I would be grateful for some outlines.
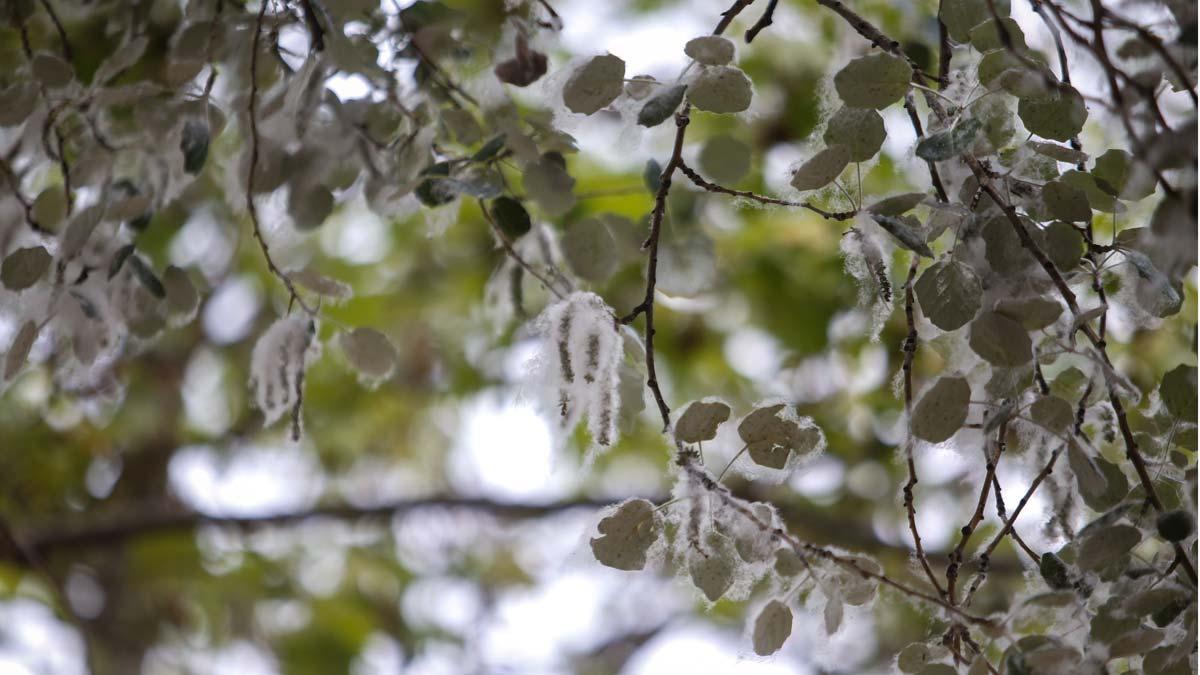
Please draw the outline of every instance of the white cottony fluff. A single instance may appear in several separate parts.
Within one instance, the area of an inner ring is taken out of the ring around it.
[[[278,319],[259,338],[252,352],[250,384],[258,407],[264,414],[264,426],[270,426],[300,400],[305,368],[320,352],[320,343],[315,338],[315,325],[309,317],[300,313]]]
[[[563,433],[568,432],[586,414],[590,433],[594,442],[601,446],[611,446],[616,439],[620,407],[619,372],[623,343],[614,314],[599,296],[586,292],[576,292],[547,308],[539,317],[535,325],[543,340],[539,366]]]

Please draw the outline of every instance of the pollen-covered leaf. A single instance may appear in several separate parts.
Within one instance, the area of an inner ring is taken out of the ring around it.
[[[928,268],[915,283],[914,290],[921,310],[934,325],[943,330],[952,331],[964,326],[974,318],[980,307],[982,289],[978,278],[972,269],[962,262],[948,258]]]
[[[911,210],[924,201],[926,197],[925,193],[906,193],[885,198],[867,207],[867,211],[874,215],[887,216],[899,216]]]
[[[843,102],[849,107],[881,109],[901,99],[908,92],[913,72],[911,67],[904,59],[885,52],[879,52],[854,59],[834,76],[834,85]]]
[[[817,448],[821,440],[820,430],[810,426],[802,427],[796,420],[780,417],[780,413],[787,413],[785,404],[775,404],[754,410],[743,418],[738,427],[739,436],[747,445],[751,459],[757,464],[774,469],[784,469],[791,454],[804,455]]]
[[[717,602],[733,584],[736,567],[732,554],[727,545],[708,545],[704,551],[690,550],[688,556],[688,572],[694,584],[710,602]],[[710,541],[715,540],[717,536],[708,537]]]
[[[619,262],[616,242],[604,223],[597,218],[586,218],[572,223],[567,229],[562,240],[562,252],[574,272],[583,279],[598,283],[605,281],[613,274]]]
[[[886,138],[886,130],[882,116],[875,109],[844,106],[830,117],[823,138],[827,146],[842,145],[848,149],[850,161],[859,162],[867,161],[877,154]]]
[[[877,215],[873,214],[872,218],[880,227],[891,235],[904,248],[924,257],[933,258],[933,253],[926,241],[921,223],[913,216],[899,216]]]
[[[969,149],[977,134],[983,127],[983,123],[973,117],[962,121],[950,129],[937,132],[922,138],[918,143],[915,150],[917,156],[928,161],[944,161],[957,156]]]
[[[351,366],[367,379],[373,381],[382,381],[390,377],[396,366],[398,355],[390,340],[383,333],[368,327],[360,327],[338,333],[338,346]]]
[[[712,66],[724,66],[733,60],[735,53],[735,47],[732,41],[722,36],[712,35],[707,35],[688,40],[684,50],[687,56],[702,64]]]
[[[687,96],[692,105],[700,110],[720,114],[739,113],[749,108],[752,97],[751,81],[739,68],[728,66],[713,66],[706,68],[693,79],[687,91]]]
[[[642,106],[637,119],[639,125],[646,127],[654,127],[671,117],[682,102],[684,94],[687,90],[687,85],[676,85],[662,88]]]
[[[844,606],[839,592],[835,587],[827,599],[823,612],[824,626],[825,630],[828,635],[833,635],[840,627],[842,623],[844,614]]]
[[[932,443],[939,443],[951,438],[963,425],[967,417],[971,390],[967,381],[960,377],[942,377],[925,393],[914,408],[911,423],[912,435]]]
[[[794,171],[790,183],[793,188],[802,191],[812,190],[822,188],[836,179],[846,167],[850,161],[850,151],[846,146],[838,145],[832,145],[819,152]]]
[[[938,16],[945,25],[951,37],[958,43],[967,43],[970,39],[970,31],[977,26],[994,17],[988,5],[988,0],[945,0],[939,4],[939,11]],[[1003,17],[1009,15],[1009,0],[995,0],[994,5],[998,14]]]
[[[609,105],[622,93],[624,85],[625,63],[621,58],[609,54],[594,57],[575,70],[563,89],[563,101],[572,112],[590,115]]]
[[[721,401],[695,401],[686,409],[676,422],[675,429],[675,435],[678,440],[685,443],[695,443],[715,438],[718,426],[729,418],[731,411],[730,407]]]
[[[993,365],[1009,367],[1021,366],[1032,361],[1032,342],[1027,331],[1021,324],[996,312],[982,312],[971,322],[969,343],[972,350]]]
[[[771,600],[760,612],[756,618],[753,633],[753,646],[755,653],[761,656],[767,656],[779,650],[790,635],[792,630],[792,612],[788,606],[777,600]]]
[[[645,566],[647,551],[661,536],[662,524],[653,504],[645,499],[633,499],[624,502],[599,522],[597,528],[601,536],[592,538],[590,544],[594,555],[600,563],[616,569],[629,571],[640,570]]]
[[[44,275],[50,264],[52,258],[43,246],[38,246],[19,249],[8,255],[0,266],[0,280],[7,289],[15,291],[23,290],[32,286]]]

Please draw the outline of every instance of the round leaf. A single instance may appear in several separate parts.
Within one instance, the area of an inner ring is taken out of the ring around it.
[[[644,499],[632,499],[621,504],[611,513],[600,521],[597,528],[601,536],[592,538],[590,544],[593,554],[600,563],[616,569],[629,571],[640,570],[645,566],[647,552],[661,534],[661,523],[652,503]]]
[[[792,612],[786,605],[777,600],[771,600],[760,612],[755,622],[753,633],[753,645],[755,653],[761,656],[767,656],[779,650],[790,635],[792,628]]]
[[[692,39],[685,46],[685,54],[701,64],[712,66],[724,66],[733,60],[735,53],[735,47],[732,41],[722,36],[712,35],[707,35]]]
[[[827,185],[837,178],[850,161],[850,151],[846,146],[838,145],[833,145],[822,150],[798,168],[794,173],[791,180],[791,184],[795,189],[803,191],[818,189]]]
[[[846,105],[861,108],[881,109],[901,99],[908,91],[913,72],[911,67],[904,59],[885,52],[880,52],[855,59],[835,75],[834,82],[837,92]]]
[[[564,103],[572,112],[590,115],[609,105],[622,93],[624,85],[625,62],[618,57],[608,54],[594,57],[585,64],[576,69],[564,87],[563,92]]]
[[[961,428],[967,418],[969,401],[971,393],[970,386],[963,377],[942,377],[925,393],[914,408],[911,423],[912,434],[916,437],[932,443],[940,443],[950,438]]]
[[[948,258],[928,268],[913,286],[920,307],[925,316],[938,328],[948,331],[956,330],[972,320],[980,308],[981,287],[978,277],[966,264]]]
[[[689,405],[677,421],[675,427],[675,435],[678,440],[687,443],[695,443],[715,438],[717,427],[729,418],[731,411],[729,406],[719,401],[696,401]]]
[[[969,342],[971,349],[991,364],[998,366],[1013,367],[1024,365],[1032,360],[1032,342],[1026,329],[1020,324],[996,312],[982,312],[971,324]]]
[[[692,82],[687,91],[688,100],[698,109],[710,112],[723,114],[742,112],[749,107],[752,97],[752,90],[750,81],[740,69],[727,66],[706,67]]]
[[[886,137],[886,132],[883,119],[877,111],[867,108],[857,108],[843,106],[830,118],[823,137],[827,146],[840,145],[845,146],[849,152],[850,161],[861,162],[871,159],[880,149]]]

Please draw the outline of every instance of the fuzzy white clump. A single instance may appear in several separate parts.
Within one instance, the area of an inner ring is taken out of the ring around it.
[[[315,325],[310,318],[302,314],[295,314],[279,319],[266,330],[255,344],[251,359],[251,375],[249,381],[257,406],[264,414],[264,426],[270,426],[301,400],[305,368],[320,354],[320,343],[315,338]],[[293,437],[298,436],[299,428],[293,428]]]
[[[586,414],[589,431],[594,442],[601,447],[611,446],[617,438],[617,425],[620,411],[619,370],[624,344],[612,311],[598,295],[577,291],[547,308],[536,320],[535,327],[544,342],[537,364],[544,386],[545,398],[558,420],[560,433],[567,434]]]
[[[851,228],[841,240],[840,246],[846,271],[858,282],[859,298],[860,307],[871,308],[873,318],[870,336],[872,341],[878,341],[884,324],[891,313],[894,292],[890,279],[890,270],[889,257],[884,255],[883,249],[871,231],[864,231],[859,228]]]

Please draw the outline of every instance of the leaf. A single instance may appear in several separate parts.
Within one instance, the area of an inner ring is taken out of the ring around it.
[[[846,167],[850,160],[850,151],[846,146],[834,145],[826,148],[815,155],[794,171],[791,181],[792,188],[802,191],[818,189],[827,185],[836,179]]]
[[[638,115],[637,121],[640,126],[648,127],[654,127],[671,117],[682,102],[684,94],[687,90],[687,85],[676,85],[669,87],[663,88],[643,105]]]
[[[735,47],[732,41],[724,37],[715,35],[706,35],[689,40],[686,44],[684,50],[686,55],[701,64],[711,66],[723,66],[732,61],[735,55]]]
[[[753,632],[753,646],[755,653],[761,656],[767,656],[779,650],[790,635],[792,628],[792,614],[790,608],[778,600],[771,600],[760,612],[756,619]]]
[[[567,229],[562,240],[562,251],[565,258],[575,273],[584,279],[597,283],[607,280],[617,268],[618,259],[616,242],[606,226],[598,218],[588,218],[572,223]]]
[[[576,180],[567,173],[561,159],[556,160],[552,153],[547,153],[539,161],[526,165],[524,173],[524,185],[530,197],[550,216],[561,216],[576,204],[576,198],[572,191]]]
[[[692,105],[698,109],[713,113],[724,114],[741,112],[749,108],[752,97],[752,89],[750,79],[739,68],[727,66],[713,66],[704,68],[692,81],[687,91],[687,96]]]
[[[977,316],[971,324],[969,342],[971,349],[991,364],[999,366],[1012,367],[1024,365],[1032,360],[1032,342],[1026,329],[1015,321],[995,312],[983,312]]]
[[[675,423],[675,435],[678,440],[685,443],[697,443],[715,438],[717,427],[729,418],[731,411],[730,407],[721,401],[696,401],[691,403]]]
[[[785,411],[785,404],[776,404],[756,409],[744,417],[738,427],[739,436],[747,445],[750,456],[755,463],[774,469],[784,469],[791,454],[803,455],[813,451],[821,441],[820,431],[811,427],[802,427],[795,421],[779,417],[779,413]]]
[[[840,627],[843,620],[844,612],[844,608],[839,591],[835,588],[828,599],[824,608],[823,613],[825,631],[829,635],[833,635]]]
[[[1144,302],[1144,309],[1161,318],[1178,312],[1184,298],[1173,282],[1155,266],[1149,257],[1139,251],[1123,250],[1127,261],[1134,267],[1141,284],[1138,290],[1138,298]]]
[[[899,217],[882,215],[872,215],[873,220],[883,229],[895,238],[901,246],[922,256],[932,258],[933,254],[925,240],[924,234],[918,230],[921,230],[920,222],[910,216]]]
[[[704,174],[717,183],[728,185],[737,184],[751,169],[751,149],[743,142],[729,136],[716,136],[706,142],[699,155],[699,165]]]
[[[914,408],[911,423],[911,431],[914,436],[931,443],[940,443],[952,437],[963,425],[967,419],[971,389],[966,379],[959,377],[942,377],[923,395]]]
[[[29,320],[22,324],[9,347],[5,357],[4,380],[8,380],[17,374],[24,365],[31,349],[39,334],[39,327],[36,322]]]
[[[1066,147],[1051,143],[1032,140],[1028,142],[1029,147],[1039,154],[1050,157],[1058,161],[1074,164],[1078,164],[1087,160],[1088,154],[1070,147]]]
[[[1084,253],[1084,240],[1082,234],[1073,226],[1065,222],[1057,221],[1050,224],[1042,233],[1045,254],[1059,271],[1070,271],[1078,265]]]
[[[844,145],[850,152],[850,161],[859,162],[867,161],[877,154],[886,138],[886,130],[882,116],[875,109],[843,106],[829,118],[823,139],[827,146]]]
[[[637,75],[626,81],[624,90],[626,96],[635,101],[640,101],[645,99],[657,90],[658,81],[653,76],[647,75]]]
[[[500,196],[493,200],[491,206],[491,214],[501,232],[511,241],[516,240],[531,230],[531,218],[521,202],[508,196]]]
[[[692,551],[688,557],[688,568],[689,574],[694,584],[710,602],[717,602],[732,585],[734,579],[735,567],[731,552],[710,545],[708,552]]]
[[[155,297],[162,300],[166,295],[166,291],[163,285],[149,265],[140,257],[136,255],[129,256],[128,263],[135,278]]]
[[[1055,95],[1042,98],[1021,98],[1018,105],[1018,114],[1027,129],[1034,134],[1050,140],[1066,141],[1079,134],[1087,117],[1087,112],[1083,98],[1074,88],[1068,87]]]
[[[925,193],[906,193],[882,199],[867,207],[867,211],[875,215],[888,216],[899,216],[911,210],[923,202],[926,197]]]
[[[1141,532],[1135,526],[1124,524],[1117,524],[1097,531],[1086,537],[1079,546],[1077,565],[1084,571],[1098,570],[1122,557],[1142,540]]]
[[[969,40],[976,50],[982,53],[995,50],[1012,48],[1025,52],[1026,44],[1024,33],[1016,21],[1008,17],[1003,17],[998,21],[991,18],[969,30]],[[1007,45],[1003,36],[1002,32],[1007,35]]]
[[[1153,194],[1156,188],[1156,182],[1152,173],[1142,164],[1134,159],[1133,155],[1127,151],[1118,149],[1109,149],[1097,158],[1091,173],[1099,187],[1112,196],[1131,201],[1138,201]]]
[[[332,192],[323,185],[302,185],[293,184],[289,190],[288,203],[288,214],[292,219],[294,227],[301,232],[310,232],[320,227],[332,212],[335,203]],[[443,182],[442,189],[450,187]]]
[[[597,528],[601,536],[590,539],[591,548],[597,561],[612,568],[629,571],[641,570],[645,567],[647,551],[660,537],[662,525],[653,504],[645,499],[632,499],[624,502],[600,521]]]
[[[1030,407],[1030,416],[1035,423],[1052,432],[1060,434],[1066,433],[1075,419],[1075,414],[1072,405],[1064,399],[1052,395],[1038,398]]]
[[[73,82],[75,74],[72,65],[56,55],[45,52],[38,52],[32,57],[31,66],[33,76],[44,85],[49,88],[59,88]]]
[[[38,88],[34,82],[16,82],[0,90],[0,100],[4,101],[5,105],[0,107],[0,127],[9,127],[23,123],[30,115],[38,101],[39,93]]]
[[[938,328],[948,331],[956,330],[972,320],[980,308],[982,291],[980,281],[971,268],[961,262],[948,258],[929,267],[913,285],[922,313]]]
[[[1092,214],[1086,194],[1083,190],[1062,181],[1051,181],[1044,186],[1042,192],[1042,198],[1049,212],[1055,217],[1063,221],[1074,222],[1090,222]]]
[[[126,261],[136,250],[136,244],[132,243],[120,247],[113,256],[108,268],[107,277],[111,281],[123,268]]]
[[[518,32],[515,45],[516,52],[513,58],[500,62],[494,67],[493,72],[500,81],[519,87],[526,87],[539,79],[547,72],[548,62],[546,55],[534,49],[529,48],[527,39],[523,32]]]
[[[1160,643],[1164,638],[1164,632],[1148,628],[1138,628],[1120,636],[1109,645],[1108,659],[1121,658],[1145,654]]]
[[[915,150],[917,156],[928,161],[943,161],[956,157],[970,148],[979,130],[983,128],[983,124],[980,120],[973,118],[968,118],[959,123],[951,129],[937,132],[922,138],[918,143]]]
[[[948,655],[948,650],[938,645],[931,645],[921,642],[912,642],[899,652],[897,660],[897,666],[903,673],[919,673],[929,665]]]
[[[938,17],[946,27],[949,34],[958,43],[967,43],[970,39],[970,30],[993,17],[992,13],[987,4],[988,0],[945,0],[939,4]],[[1009,15],[1009,0],[995,0],[996,13],[1003,17]]]
[[[846,105],[859,108],[881,109],[901,99],[908,91],[913,72],[911,67],[904,59],[885,52],[870,54],[853,60],[835,75],[834,82],[838,94]]]
[[[189,119],[184,123],[181,136],[180,149],[184,158],[184,172],[193,175],[198,174],[204,167],[208,153],[210,141],[210,133],[206,123],[196,120]]]
[[[996,307],[996,312],[1014,320],[1020,323],[1026,330],[1033,331],[1039,330],[1050,326],[1062,315],[1063,307],[1059,302],[1040,296],[1034,297],[1001,300]]]
[[[804,563],[794,550],[787,548],[780,548],[775,551],[775,560],[773,568],[777,574],[786,579],[794,577],[803,572],[805,568]]]
[[[505,146],[506,134],[500,134],[493,137],[488,141],[471,157],[471,161],[479,163],[490,161],[498,155]]]
[[[576,69],[563,88],[563,102],[572,112],[590,115],[609,105],[622,93],[624,84],[625,62],[618,57],[608,54],[593,57],[585,64]]]
[[[148,38],[144,34],[131,40],[127,43],[116,48],[98,67],[92,78],[92,87],[106,84],[111,80],[137,63],[145,51],[148,44]]]
[[[1164,375],[1159,388],[1160,396],[1166,408],[1175,418],[1188,422],[1196,421],[1197,405],[1197,368],[1184,365],[1179,365]]]
[[[1042,554],[1039,564],[1039,570],[1042,577],[1051,588],[1061,590],[1070,589],[1071,585],[1069,570],[1065,562],[1055,553],[1047,551]]]
[[[19,291],[31,287],[44,275],[50,264],[52,258],[45,248],[41,246],[18,249],[6,257],[0,267],[0,281],[8,290]]]
[[[169,312],[177,315],[190,316],[195,310],[199,303],[199,296],[193,284],[185,271],[177,266],[171,265],[165,269],[162,280],[165,291],[165,298]]]
[[[654,159],[650,157],[647,161],[643,170],[643,183],[651,195],[656,195],[661,187],[662,171],[661,165]]]
[[[388,379],[394,371],[398,358],[396,349],[385,335],[377,330],[367,327],[359,327],[348,331],[339,332],[337,339],[339,348],[351,366],[367,379],[373,381],[380,381]]]

